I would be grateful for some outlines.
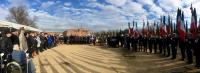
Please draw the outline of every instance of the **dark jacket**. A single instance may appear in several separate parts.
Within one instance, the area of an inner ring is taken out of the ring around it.
[[[36,50],[37,47],[37,41],[33,38],[35,37],[29,36],[27,39],[28,49],[29,47],[28,52],[33,52],[35,48]]]
[[[12,53],[13,49],[13,45],[11,39],[11,38],[4,36],[6,37],[3,37],[0,43],[0,52],[3,53],[9,54]]]

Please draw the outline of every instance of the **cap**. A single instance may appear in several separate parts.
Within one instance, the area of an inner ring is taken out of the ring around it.
[[[11,32],[11,30],[7,29],[6,28],[3,32],[4,32],[4,34],[12,33]]]

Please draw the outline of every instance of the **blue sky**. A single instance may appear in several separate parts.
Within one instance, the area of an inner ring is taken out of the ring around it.
[[[43,30],[46,31],[62,31],[66,29],[73,28],[81,27],[83,28],[87,28],[94,31],[111,30],[119,29],[123,29],[127,28],[127,24],[128,22],[132,22],[133,20],[138,22],[138,26],[141,27],[142,25],[142,21],[145,20],[149,20],[152,25],[154,20],[159,21],[160,16],[164,15],[168,16],[169,13],[171,17],[175,22],[177,8],[181,8],[184,11],[186,20],[190,21],[191,14],[189,8],[191,3],[193,3],[193,7],[200,7],[200,1],[198,0],[0,0],[0,20],[5,20],[5,16],[9,15],[8,9],[14,6],[18,6],[22,5],[26,6],[28,11],[31,18],[37,18],[36,22],[38,27]],[[197,13],[199,17],[200,8],[197,8]]]

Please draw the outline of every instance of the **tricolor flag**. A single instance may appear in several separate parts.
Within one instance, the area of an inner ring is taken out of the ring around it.
[[[160,23],[160,36],[165,36],[167,34],[166,26],[165,26],[165,15],[162,20],[162,17],[161,17],[161,23]],[[163,20],[163,21],[162,21]]]
[[[128,21],[128,26],[129,30],[128,28],[129,32],[129,35],[131,35],[133,30],[130,26],[130,23]]]
[[[184,26],[184,14],[182,13],[181,15],[181,10],[179,8],[177,11],[177,27],[180,39],[184,40],[185,38],[186,32]]]
[[[200,32],[200,17],[199,19],[199,23],[198,28],[198,32]]]
[[[190,31],[192,34],[193,39],[197,34],[197,15],[196,17],[197,13],[196,15],[196,9],[194,8],[193,10],[192,5],[190,9],[192,14],[191,20]]]

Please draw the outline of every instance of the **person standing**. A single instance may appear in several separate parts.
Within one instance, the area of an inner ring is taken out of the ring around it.
[[[158,40],[160,41],[158,41],[159,43],[159,53],[162,54],[163,52],[163,40],[161,39],[164,39],[160,36]]]
[[[195,42],[194,38],[191,37],[191,35],[187,36],[186,37],[186,47],[187,61],[188,65],[189,64],[193,63],[193,58],[192,53],[193,55],[192,50],[193,48],[194,50],[194,40]]]
[[[41,41],[40,36],[41,35],[37,34],[36,39],[37,43],[36,54],[39,54],[39,50],[41,49]]]
[[[148,41],[149,51],[151,54],[152,52],[152,51],[153,45],[152,47],[153,43],[153,36],[150,36]]]
[[[176,59],[177,51],[178,39],[175,34],[176,33],[174,33],[171,38],[170,41],[171,39],[171,45],[172,57],[171,59]]]
[[[153,38],[154,50],[155,55],[157,52],[157,46],[158,42],[156,41],[158,41],[158,37],[155,37]]]
[[[196,66],[199,70],[200,68],[200,53],[199,55],[200,51],[200,45],[199,47],[200,43],[200,34],[198,34],[198,36],[196,40],[196,45],[195,43],[196,46],[194,50],[194,53],[196,57],[196,63],[195,68]]]
[[[185,47],[185,42],[186,44],[185,40],[179,38],[179,47],[181,51],[181,60],[184,61],[185,57],[186,48]]]
[[[28,48],[29,48],[27,52],[31,55],[29,55],[32,59],[35,55],[35,52],[34,54],[36,47],[37,49],[37,42],[35,38],[35,34],[32,32],[31,32],[27,39]]]
[[[171,47],[171,43],[170,45],[171,39],[171,35],[168,35],[166,39],[166,47],[167,51],[166,49],[167,53],[167,57],[169,57],[171,53],[170,51]]]
[[[10,31],[4,31],[4,35],[3,33],[2,38],[0,44],[0,53],[5,53],[6,55],[11,54],[12,54],[13,50],[13,44],[11,40],[11,35],[12,35]],[[12,60],[12,55],[11,57],[10,55],[8,60]],[[2,57],[5,58],[6,58],[6,56]]]
[[[147,52],[148,42],[147,41],[148,39],[146,35],[144,35],[143,39],[144,37],[143,42],[144,48],[144,52]]]

